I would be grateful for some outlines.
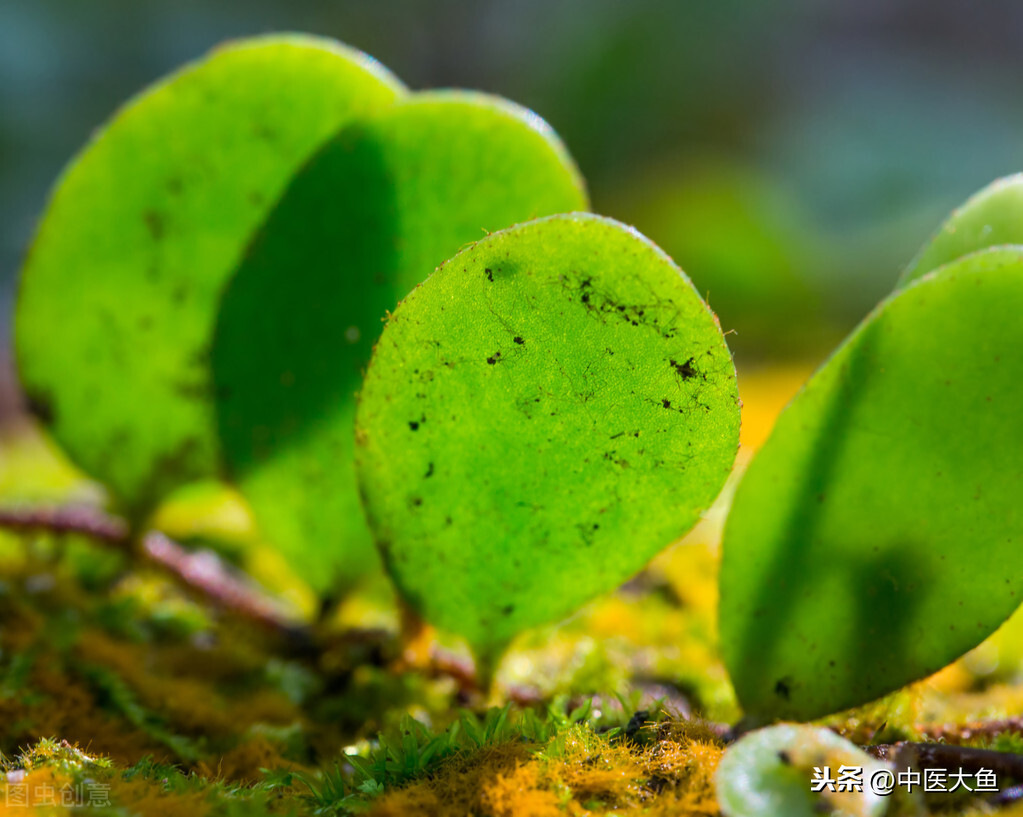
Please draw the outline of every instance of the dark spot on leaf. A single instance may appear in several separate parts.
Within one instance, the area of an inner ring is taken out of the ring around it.
[[[263,123],[255,123],[253,126],[252,131],[255,136],[260,139],[267,142],[274,142],[277,138],[278,135],[276,130]]]
[[[784,765],[788,766],[792,765],[792,760],[789,754],[786,751],[782,750],[777,752],[777,756],[780,762]]]
[[[487,358],[486,362],[490,365],[494,365],[498,362],[501,356],[501,352],[497,351],[493,356]]]
[[[183,378],[175,381],[171,384],[174,392],[186,400],[205,400],[213,393],[209,383],[201,379],[195,379],[191,380]]]
[[[671,401],[667,399],[663,399],[662,402],[662,406],[666,409],[670,409],[671,407]]]
[[[420,424],[416,421],[409,421],[408,425],[411,430],[414,431],[418,430]]]
[[[425,473],[424,478],[430,478],[434,473],[434,463],[430,462],[428,466],[427,472]]]
[[[510,604],[502,608],[503,615],[510,615],[514,612],[515,606]]]
[[[516,344],[517,344],[521,345],[525,343],[524,339],[518,336],[517,336],[513,339]]]
[[[674,360],[670,360],[670,364],[682,378],[684,380],[688,380],[697,375],[697,372],[693,365],[694,360],[691,356],[688,360],[680,364]]]
[[[775,685],[774,690],[774,694],[787,701],[790,699],[791,692],[789,679],[787,677],[778,680]]]
[[[164,233],[164,217],[158,212],[154,210],[146,210],[143,215],[144,220],[149,231],[153,239],[157,241],[161,239]]]
[[[492,282],[494,280],[492,271],[490,268],[486,268],[485,273],[489,281]]]

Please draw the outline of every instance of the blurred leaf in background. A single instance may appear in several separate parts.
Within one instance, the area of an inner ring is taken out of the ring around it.
[[[617,194],[621,214],[657,242],[687,273],[721,320],[723,329],[731,332],[728,345],[746,360],[796,354],[817,342],[821,329],[820,299],[809,281],[824,255],[813,225],[791,190],[754,166],[720,156],[694,156],[683,165],[673,166],[656,163],[637,174],[631,185]]]

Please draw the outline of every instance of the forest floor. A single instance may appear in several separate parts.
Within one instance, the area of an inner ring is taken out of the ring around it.
[[[312,627],[273,629],[215,605],[155,566],[86,536],[42,530],[0,533],[0,814],[77,808],[146,815],[370,814],[485,815],[719,814],[713,778],[739,710],[716,648],[717,557],[727,491],[698,527],[617,592],[593,602],[565,622],[523,634],[502,661],[494,688],[484,693],[472,684],[471,662],[464,646],[423,627],[414,634],[382,577],[349,596]],[[871,705],[822,722],[860,745],[927,740],[1023,753],[1023,617],[1017,615],[989,640],[939,674]],[[258,542],[243,505],[220,485],[192,489],[162,510],[156,525],[186,547],[212,550],[220,561],[244,568],[297,619],[316,617],[316,600],[269,548]],[[0,437],[0,507],[97,506],[103,499],[29,426],[19,425]],[[747,373],[741,380],[745,414],[740,465],[765,438],[777,412],[807,375],[806,367]],[[890,814],[1023,814],[1018,804],[996,809],[990,801],[950,796],[896,800]]]

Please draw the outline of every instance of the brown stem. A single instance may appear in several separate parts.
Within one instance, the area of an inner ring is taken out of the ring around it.
[[[976,772],[982,768],[992,770],[999,778],[1006,777],[1023,781],[1023,755],[951,744],[902,742],[898,743],[865,747],[866,751],[878,759],[895,761],[896,763],[924,769],[933,768]]]
[[[103,515],[90,508],[37,508],[33,509],[0,509],[0,527],[21,531],[41,530],[59,534],[70,533],[78,533],[106,543],[123,545],[128,542],[129,532],[127,524],[121,520]]]
[[[288,621],[277,604],[246,581],[232,573],[216,555],[209,551],[189,551],[159,531],[152,531],[142,537],[141,549],[146,559],[177,578],[184,586],[209,600],[221,608],[237,614],[273,631],[300,635],[300,628]]]
[[[278,606],[250,583],[233,574],[216,555],[208,551],[196,552],[187,550],[160,532],[152,531],[142,537],[139,551],[145,560],[171,575],[189,590],[199,594],[220,608],[248,619],[276,632],[297,634],[300,630],[286,618]],[[95,540],[127,549],[131,548],[131,530],[124,521],[88,508],[57,508],[53,509],[0,509],[0,527],[21,531],[44,531],[60,534],[77,533]]]

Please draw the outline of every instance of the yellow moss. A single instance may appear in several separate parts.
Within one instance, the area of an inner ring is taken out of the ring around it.
[[[629,744],[608,745],[595,757],[589,740],[568,743],[562,756],[548,762],[543,780],[570,793],[573,801],[582,808],[595,799],[615,813],[657,813],[667,803],[672,807],[663,813],[682,815],[708,815],[718,813],[713,786],[713,777],[723,750],[719,743],[703,725],[684,722],[671,722],[658,729],[658,740],[650,746],[637,750]]]
[[[80,661],[101,664],[114,672],[127,683],[142,704],[165,715],[183,731],[213,735],[229,734],[237,725],[227,714],[223,699],[211,694],[210,683],[201,678],[173,677],[151,671],[154,656],[148,645],[117,641],[93,629],[82,633],[76,648],[76,656]]]
[[[43,766],[28,772],[12,783],[0,784],[0,815],[26,815],[26,807],[34,807],[39,813],[49,813],[75,806],[94,808],[110,805],[122,806],[132,812],[150,817],[201,817],[209,811],[206,794],[202,792],[166,793],[161,781],[138,779],[127,781],[109,773],[92,777],[84,782],[76,782],[72,776],[53,766]]]
[[[191,650],[190,675],[167,672],[159,654],[149,645],[117,641],[98,631],[84,631],[77,644],[77,654],[81,660],[101,664],[113,671],[127,683],[143,705],[165,716],[177,730],[209,736],[226,736],[237,734],[251,723],[266,722],[286,725],[301,719],[300,714],[281,692],[270,689],[261,689],[228,697],[218,693],[205,673],[206,655]]]
[[[519,817],[524,814],[533,817],[558,817],[562,814],[557,797],[553,792],[539,788],[538,770],[535,764],[520,764],[507,773],[499,773],[490,780],[483,782],[480,799],[480,804],[486,814],[496,817]]]
[[[583,803],[596,799],[616,805],[624,805],[642,794],[637,790],[637,783],[644,775],[642,760],[624,743],[610,744],[595,740],[588,730],[578,729],[566,734],[560,741],[555,756],[545,760],[542,779],[554,788],[571,794],[572,798]]]
[[[25,814],[25,807],[49,807],[78,804],[81,792],[74,786],[73,778],[52,767],[43,767],[27,773],[18,780],[0,785],[0,814]]]
[[[32,695],[28,703],[20,696],[0,697],[0,723],[5,724],[4,739],[10,745],[29,744],[44,736],[59,736],[86,746],[89,751],[97,752],[131,764],[146,753],[162,759],[168,759],[165,748],[137,730],[127,726],[123,720],[99,707],[92,692],[79,678],[70,678],[60,669],[59,664],[44,652],[38,656],[28,680]]]
[[[585,727],[575,727],[559,734],[536,755],[521,744],[507,744],[453,759],[439,768],[430,778],[387,793],[374,802],[369,814],[375,817],[392,817],[415,814],[427,817],[460,817],[468,814],[502,817],[525,815],[536,817],[584,817],[601,814],[668,814],[680,817],[711,817],[718,814],[713,779],[724,748],[702,723],[669,722],[656,726],[656,739],[649,745],[638,746],[629,742],[608,742]]]
[[[159,781],[136,778],[135,779],[114,781],[111,788],[111,802],[122,807],[130,812],[148,817],[203,817],[211,810],[207,794],[202,790],[179,792],[167,792]]]
[[[435,793],[426,785],[420,784],[390,792],[376,801],[373,808],[368,812],[369,817],[406,817],[406,815],[421,815],[421,817],[443,817],[447,815],[456,815],[461,817],[472,812],[453,810],[441,802]]]
[[[218,758],[216,762],[204,761],[197,764],[196,770],[199,775],[213,779],[226,780],[251,784],[263,779],[262,769],[293,769],[299,766],[282,757],[278,746],[264,736],[258,735],[244,741]]]
[[[368,814],[374,817],[405,817],[410,814],[419,817],[464,817],[469,814],[485,813],[484,794],[499,776],[512,774],[518,765],[524,762],[529,754],[523,744],[502,744],[487,748],[467,756],[459,756],[446,763],[433,777],[387,793],[375,800]],[[510,812],[523,815],[531,813],[527,810]]]

